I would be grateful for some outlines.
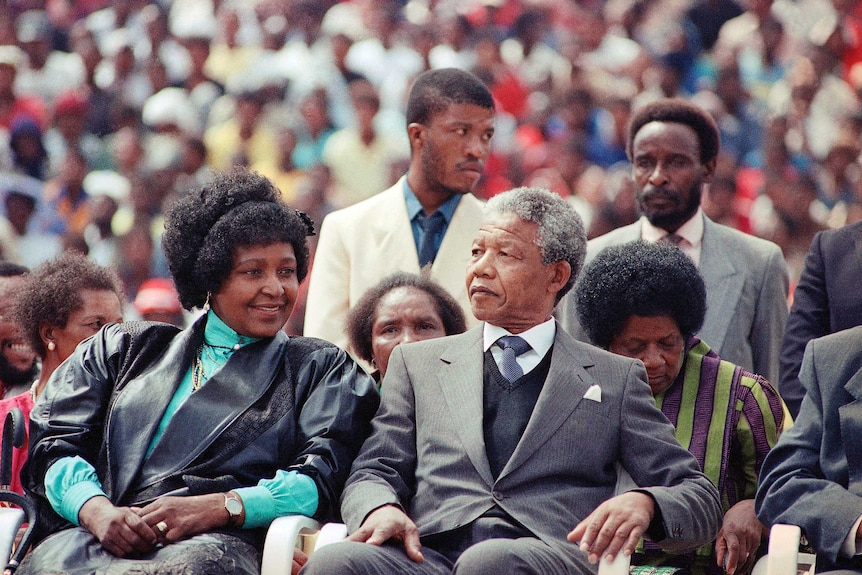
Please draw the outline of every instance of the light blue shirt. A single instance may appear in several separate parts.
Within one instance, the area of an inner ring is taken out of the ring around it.
[[[410,219],[416,250],[418,255],[423,230],[416,217],[423,213],[423,207],[409,185],[406,176],[403,180],[404,195],[409,219]],[[435,254],[439,249],[452,218],[461,198],[461,194],[454,194],[437,209],[444,217],[444,224],[435,238]]]
[[[260,480],[256,486],[234,489],[244,503],[246,517],[242,528],[254,528],[267,526],[276,517],[291,514],[314,515],[318,506],[318,495],[317,486],[311,478],[295,471],[278,470],[274,477]],[[81,508],[90,498],[105,494],[93,466],[79,456],[60,458],[47,470],[45,480],[46,495],[50,504],[57,513],[75,525],[79,525],[78,516]],[[202,386],[219,369],[225,364],[234,351],[259,339],[241,336],[224,323],[211,309],[208,313],[204,336],[208,349],[201,354],[203,369]],[[190,367],[168,406],[147,452],[148,457],[179,407],[193,392],[192,371]]]

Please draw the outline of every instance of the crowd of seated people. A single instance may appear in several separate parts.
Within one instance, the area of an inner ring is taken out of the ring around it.
[[[40,505],[39,541],[23,572],[88,572],[114,560],[155,572],[185,567],[205,574],[213,543],[244,572],[258,572],[262,530],[276,516],[294,513],[340,521],[340,494],[365,437],[392,420],[409,366],[384,383],[390,358],[408,358],[420,340],[446,338],[500,318],[473,313],[472,298],[491,297],[499,269],[487,272],[487,285],[463,287],[462,266],[447,266],[457,288],[442,288],[428,271],[383,277],[335,325],[338,348],[302,335],[318,230],[328,214],[405,185],[422,216],[428,193],[470,197],[471,225],[480,226],[482,203],[520,186],[548,189],[578,213],[585,241],[645,218],[654,223],[643,200],[657,176],[638,178],[633,138],[649,143],[655,127],[630,121],[655,103],[687,101],[709,115],[721,142],[707,159],[701,134],[681,140],[703,179],[667,177],[663,191],[697,193],[696,215],[777,244],[783,281],[763,280],[792,306],[786,330],[773,321],[772,340],[784,330],[780,374],[714,354],[724,342],[698,339],[702,280],[722,266],[698,259],[708,243],[679,245],[695,265],[666,248],[627,244],[593,260],[570,297],[603,293],[580,322],[598,348],[641,361],[652,398],[720,498],[689,512],[700,520],[697,549],[653,546],[665,534],[653,517],[632,519],[611,502],[596,509],[632,529],[606,553],[635,552],[635,562],[702,572],[743,573],[762,552],[768,526],[783,521],[800,524],[828,568],[858,569],[859,517],[851,407],[858,360],[855,332],[828,335],[858,324],[853,282],[862,203],[862,7],[845,0],[692,1],[539,3],[516,0],[424,3],[404,0],[257,0],[253,2],[54,0],[0,3],[0,414],[15,405],[30,414],[31,447],[15,452],[13,489],[26,491]],[[485,483],[504,482],[507,452],[493,437],[530,437],[531,411],[545,408],[541,394],[531,403],[498,380],[519,402],[505,410],[497,387],[462,399],[491,398],[476,419],[500,423],[500,414],[522,424],[478,430],[496,462]],[[465,540],[545,534],[512,522],[502,489],[491,494],[479,523],[459,523],[457,536],[430,541],[449,560],[465,550],[455,539],[481,524]],[[633,331],[665,348],[664,390],[653,386],[653,357],[620,343]],[[590,565],[605,544],[586,526],[568,526]],[[610,289],[609,279],[661,261],[675,269]],[[529,381],[547,374],[558,352],[533,359],[516,358]],[[491,218],[491,228],[470,228],[463,261],[494,233],[501,221]],[[668,510],[643,484],[629,493],[638,510]],[[625,291],[650,290],[649,302],[670,294],[668,307],[637,307]],[[464,123],[462,152],[439,129],[453,117]],[[418,535],[398,533],[410,558],[429,533],[421,523]],[[518,233],[542,222],[510,206]],[[580,392],[600,417],[614,404]],[[375,258],[379,244],[361,239],[351,248]],[[421,269],[423,222],[411,222]],[[539,236],[543,266],[561,263]],[[534,288],[547,279],[538,268],[519,288]],[[489,342],[483,365],[508,353]],[[753,341],[764,329],[736,324]],[[329,244],[318,269],[333,265]],[[490,367],[479,379],[504,377]],[[371,421],[380,398],[384,417]],[[657,336],[673,331],[674,347]],[[94,321],[75,323],[98,307]],[[681,469],[691,462],[675,451]]]
[[[656,98],[677,96],[696,101],[716,117],[724,144],[715,176],[729,183],[730,191],[706,204],[710,216],[781,245],[793,284],[799,276],[807,246],[815,232],[859,219],[859,95],[862,88],[862,18],[855,3],[824,0],[765,0],[744,7],[733,1],[691,2],[536,3],[514,0],[421,4],[399,0],[209,2],[83,0],[46,3],[11,2],[0,5],[0,171],[25,175],[33,185],[16,191],[34,200],[33,215],[0,234],[7,258],[32,267],[69,245],[106,255],[113,263],[141,268],[124,279],[128,301],[132,303],[143,277],[169,277],[159,243],[164,206],[186,190],[211,178],[213,170],[241,163],[279,179],[284,198],[319,221],[326,212],[382,190],[396,179],[409,151],[403,129],[405,97],[414,78],[432,68],[457,67],[483,78],[498,104],[498,130],[477,195],[484,198],[517,185],[545,186],[576,203],[591,236],[600,234],[609,219],[621,226],[637,217],[617,200],[616,170],[625,163],[625,128],[633,109]],[[117,203],[106,227],[96,206],[104,196]],[[151,245],[119,241],[132,230],[149,232]],[[300,333],[302,321],[291,321],[292,331]],[[104,185],[106,172],[120,177]],[[0,177],[0,192],[11,191]]]

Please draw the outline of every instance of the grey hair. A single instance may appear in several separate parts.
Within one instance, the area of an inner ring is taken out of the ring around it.
[[[557,194],[541,188],[519,187],[492,197],[485,206],[486,214],[498,214],[513,213],[524,221],[537,223],[538,229],[538,244],[543,263],[548,264],[564,261],[568,262],[571,268],[571,275],[566,284],[556,295],[556,304],[574,286],[585,259],[587,239],[583,222],[572,205]]]

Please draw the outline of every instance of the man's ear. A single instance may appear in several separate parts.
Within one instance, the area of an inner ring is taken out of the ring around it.
[[[565,286],[571,276],[571,265],[566,261],[561,261],[550,264],[553,274],[549,286],[549,290],[556,294],[558,292]]]
[[[425,126],[416,122],[408,124],[407,128],[407,132],[411,150],[415,150],[422,146],[425,136]]]
[[[703,179],[703,183],[710,183],[714,176],[716,170],[717,162],[717,158],[713,158],[704,164],[703,164],[705,172]]]

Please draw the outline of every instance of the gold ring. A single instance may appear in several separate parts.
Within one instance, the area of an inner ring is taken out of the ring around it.
[[[155,526],[155,528],[159,531],[161,535],[165,535],[166,534],[168,530],[168,526],[165,521],[159,521]]]

